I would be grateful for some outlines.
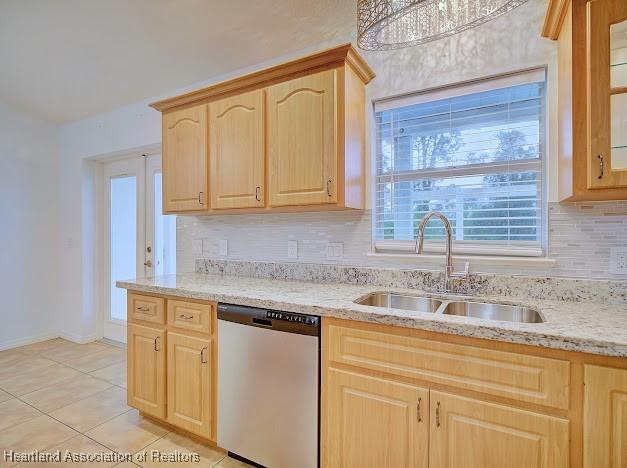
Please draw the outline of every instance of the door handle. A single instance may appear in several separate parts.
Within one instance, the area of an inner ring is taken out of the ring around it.
[[[421,409],[421,398],[418,398],[417,405],[417,416],[418,422],[422,422]]]
[[[260,195],[260,191],[261,187],[259,186],[257,186],[255,190],[255,197],[256,201],[261,201]]]
[[[204,192],[199,192],[198,195],[198,201],[200,205],[204,205],[203,201],[204,199]]]
[[[154,339],[154,350],[156,351],[160,351],[160,338],[159,336]]]
[[[179,314],[179,318],[182,319],[189,320],[193,318],[193,315]]]
[[[203,364],[207,363],[205,356],[205,352],[207,348],[208,347],[203,347],[201,350],[200,356],[201,358],[201,363]]]
[[[328,180],[327,181],[327,194],[330,198],[332,195],[331,189],[332,181],[331,179],[330,179]]]
[[[603,178],[604,174],[604,164],[603,155],[600,154],[596,157],[599,159],[599,163],[600,173],[598,177],[599,180]]]
[[[151,268],[152,266],[152,261],[150,260],[148,260],[144,262],[144,265],[147,267]]]

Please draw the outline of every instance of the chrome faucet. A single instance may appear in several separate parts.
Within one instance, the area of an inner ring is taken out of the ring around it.
[[[445,292],[451,292],[451,279],[456,278],[468,278],[469,272],[469,262],[466,262],[464,272],[454,272],[452,257],[452,229],[449,219],[443,214],[437,211],[429,211],[422,219],[418,227],[418,233],[416,239],[415,250],[416,254],[422,254],[424,245],[424,236],[425,228],[431,218],[436,217],[440,219],[443,224],[446,234],[446,262],[444,288]]]

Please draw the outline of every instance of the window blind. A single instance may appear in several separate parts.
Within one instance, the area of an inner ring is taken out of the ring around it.
[[[545,82],[535,73],[527,76],[527,82],[504,87],[502,81],[482,82],[479,91],[464,86],[459,95],[454,95],[456,90],[446,90],[450,97],[430,101],[424,93],[412,104],[407,105],[407,97],[396,108],[389,99],[383,106],[375,107],[376,157],[374,234],[375,244],[378,250],[406,246],[414,240],[420,220],[430,210],[441,211],[451,220],[456,253],[472,253],[518,255],[541,255],[543,242],[543,178]],[[439,251],[444,235],[442,225],[435,219],[425,229],[426,246]],[[441,91],[433,94],[441,97]]]

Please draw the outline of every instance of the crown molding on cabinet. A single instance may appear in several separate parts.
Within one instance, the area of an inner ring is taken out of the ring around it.
[[[556,41],[558,38],[568,10],[571,0],[549,0],[542,30],[542,36]]]
[[[339,46],[245,75],[177,96],[152,103],[150,106],[161,112],[174,110],[203,102],[207,102],[242,93],[317,72],[348,65],[366,85],[376,74],[359,55],[351,44],[344,44]]]

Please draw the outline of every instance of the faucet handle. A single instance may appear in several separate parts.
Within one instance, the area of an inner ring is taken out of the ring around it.
[[[460,278],[467,279],[469,276],[469,261],[466,261],[464,271],[456,272],[454,272],[450,275],[455,278]]]

